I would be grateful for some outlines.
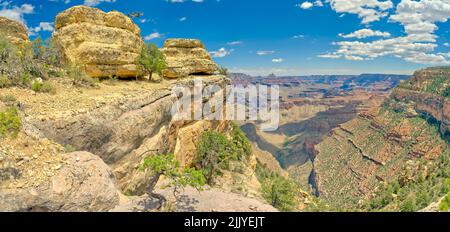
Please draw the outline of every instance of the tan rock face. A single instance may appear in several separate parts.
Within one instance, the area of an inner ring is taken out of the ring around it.
[[[210,75],[214,74],[217,70],[217,65],[213,62],[209,53],[205,49],[204,45],[199,40],[189,39],[167,39],[162,50],[166,57],[167,67],[163,75],[168,78],[181,78],[186,77],[190,75],[200,74],[205,75]]]
[[[0,17],[0,34],[4,36],[8,40],[15,45],[22,46],[29,46],[30,44],[26,28],[25,27],[22,23],[2,17]]]
[[[111,76],[128,77],[134,77],[138,74],[135,62],[141,50],[143,43],[140,33],[139,27],[129,18],[121,13],[113,11],[106,13],[98,9],[84,6],[75,6],[59,14],[55,20],[55,31],[53,35],[54,39],[60,43],[67,61],[72,64],[84,65],[86,69],[87,74],[93,77],[107,77]]]

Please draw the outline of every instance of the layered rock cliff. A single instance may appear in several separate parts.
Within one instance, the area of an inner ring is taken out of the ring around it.
[[[168,39],[165,43],[162,52],[166,55],[167,68],[164,72],[164,76],[170,78],[181,78],[186,77],[190,75],[210,75],[214,74],[217,70],[217,65],[212,61],[211,56],[206,50],[203,44],[199,40],[187,39]]]
[[[417,210],[439,196],[440,192],[430,189],[439,189],[444,179],[449,177],[447,159],[450,154],[448,134],[448,96],[443,95],[441,89],[447,89],[450,78],[449,68],[434,68],[417,71],[411,80],[400,85],[385,102],[381,109],[362,114],[352,121],[343,124],[332,132],[323,142],[316,146],[318,153],[314,163],[314,168],[311,174],[313,186],[320,197],[336,207],[349,210],[361,209],[370,205],[370,209],[399,210],[413,209]],[[379,200],[380,194],[385,197],[374,204],[374,199]],[[414,201],[413,207],[402,206]],[[421,188],[429,188],[426,192]],[[386,191],[391,192],[385,196]]]
[[[143,41],[140,35],[141,31],[137,25],[129,18],[123,14],[116,11],[106,13],[98,9],[84,6],[75,6],[57,15],[55,22],[55,32],[52,34],[54,39],[61,47],[67,62],[70,64],[81,65],[85,67],[86,73],[92,77],[109,77],[113,76],[122,77],[136,77],[138,70],[135,62],[141,51]]]

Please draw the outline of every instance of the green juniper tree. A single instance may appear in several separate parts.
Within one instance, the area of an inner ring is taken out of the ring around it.
[[[167,199],[162,195],[154,192],[156,184],[158,183],[159,179],[163,176],[167,177],[170,181],[169,186],[174,188],[173,194],[177,198],[178,188],[184,188],[190,186],[195,188],[200,191],[201,191],[206,182],[205,178],[202,172],[193,168],[186,168],[183,170],[180,166],[179,162],[175,160],[174,154],[168,154],[166,155],[162,155],[152,156],[144,159],[144,161],[140,168],[141,171],[149,170],[154,174],[150,179],[147,186],[147,192],[150,196],[155,198],[159,200],[160,205],[158,209],[163,208]]]
[[[150,76],[150,80],[152,80],[152,77],[153,73],[158,73],[161,77],[163,74],[163,72],[166,68],[166,62],[164,54],[160,51],[156,45],[152,44],[147,44],[143,46],[142,50],[137,62],[140,66],[144,75],[147,74]]]

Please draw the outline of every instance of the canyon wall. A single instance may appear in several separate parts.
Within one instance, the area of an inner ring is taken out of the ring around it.
[[[449,155],[448,122],[448,97],[426,90],[424,86],[440,80],[438,87],[443,89],[448,88],[450,73],[448,69],[427,69],[416,72],[412,79],[396,88],[380,109],[361,114],[355,119],[343,124],[332,132],[323,142],[316,146],[318,153],[314,163],[314,169],[312,175],[317,195],[336,206],[343,209],[349,209],[362,206],[363,202],[372,198],[377,190],[383,185],[395,181],[406,183],[420,177],[428,178],[436,160],[440,157]],[[431,165],[422,165],[427,161]]]

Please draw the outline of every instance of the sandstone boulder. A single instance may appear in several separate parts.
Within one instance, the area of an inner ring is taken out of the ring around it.
[[[22,47],[26,47],[30,45],[30,42],[28,36],[27,31],[25,27],[22,23],[3,17],[0,17],[0,35],[4,36],[6,39],[15,45]]]
[[[0,211],[53,211],[76,212],[89,212],[108,211],[115,207],[119,202],[119,193],[115,186],[115,179],[111,170],[99,157],[87,152],[75,152],[64,155],[67,163],[60,168],[56,174],[52,177],[47,182],[35,187],[4,189],[0,190]]]
[[[57,15],[55,22],[55,31],[53,36],[62,48],[66,61],[71,64],[84,65],[86,69],[87,74],[93,77],[108,77],[112,76],[127,77],[136,77],[138,70],[135,61],[139,55],[143,44],[139,27],[129,18],[123,14],[115,11],[106,13],[98,9],[84,6],[75,6]]]
[[[199,40],[191,39],[168,39],[165,43],[162,50],[166,57],[167,67],[163,75],[168,78],[181,78],[186,77],[190,75],[194,75],[198,74],[203,75],[210,75],[214,74],[217,70],[217,65],[213,62],[209,53],[205,49],[204,45]]]

